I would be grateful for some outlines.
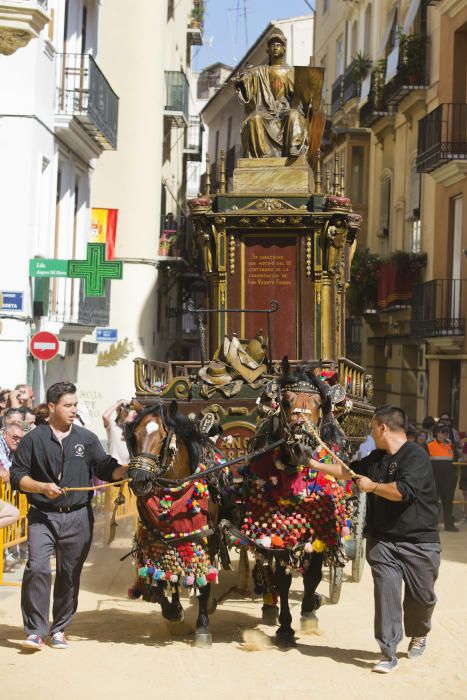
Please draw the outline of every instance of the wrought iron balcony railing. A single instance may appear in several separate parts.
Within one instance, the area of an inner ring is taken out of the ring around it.
[[[343,81],[342,105],[347,104],[350,100],[359,96],[359,84],[355,77],[355,68],[356,62],[354,59],[349,65],[344,72]]]
[[[378,66],[372,70],[370,81],[370,89],[367,101],[361,106],[359,114],[360,126],[365,127],[370,127],[381,118],[391,113],[384,97],[384,79],[386,67],[384,62],[380,62]]]
[[[189,119],[188,107],[189,99],[189,85],[184,71],[165,71],[165,77],[166,95],[164,113],[165,116],[173,120],[176,125],[182,127],[188,125]]]
[[[341,75],[333,82],[331,90],[331,116],[334,116],[338,110],[342,108],[343,82],[343,75]]]
[[[351,358],[360,358],[362,346],[361,338],[362,324],[362,319],[360,318],[348,317],[345,322],[345,342],[346,354]]]
[[[392,59],[397,65],[394,77],[390,80],[385,87],[384,92],[385,99],[388,104],[395,105],[399,104],[406,95],[414,90],[426,89],[428,85],[427,70],[427,48],[426,37],[421,34],[417,35],[413,35],[413,39],[408,43],[394,49]],[[388,56],[388,65],[390,60]]]
[[[465,329],[467,279],[435,279],[419,285],[415,288],[412,304],[412,310],[411,329],[414,336],[420,338],[425,338],[447,336],[463,336]]]
[[[117,147],[118,113],[119,98],[112,89],[104,75],[91,55],[87,54],[57,54],[57,79],[56,114],[74,117],[78,120],[89,135],[105,149],[113,150]]]
[[[203,128],[200,116],[196,115],[190,115],[187,131],[186,131],[184,152],[189,160],[200,161],[202,156],[202,136]]]
[[[467,160],[467,103],[443,103],[419,121],[417,163],[417,172],[430,172],[447,162],[455,160]]]

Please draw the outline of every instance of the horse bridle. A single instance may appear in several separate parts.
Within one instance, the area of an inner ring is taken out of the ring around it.
[[[290,385],[277,386],[277,399],[279,406],[279,426],[285,441],[286,447],[292,448],[302,441],[305,436],[307,443],[315,444],[315,440],[312,432],[303,427],[303,423],[308,427],[312,427],[316,431],[320,430],[307,416],[312,414],[310,409],[305,409],[301,408],[293,409],[293,413],[299,413],[303,415],[304,420],[301,424],[297,423],[295,425],[288,421],[282,398],[282,393],[287,390],[297,394],[320,394],[314,387],[310,390],[311,385],[302,380]]]
[[[173,428],[168,428],[165,424],[163,416],[161,416],[164,429],[166,434],[163,440],[162,446],[159,454],[143,451],[131,457],[129,464],[129,469],[137,469],[140,471],[146,472],[153,477],[162,477],[172,465],[174,450],[172,446],[173,438],[176,438],[176,434]]]

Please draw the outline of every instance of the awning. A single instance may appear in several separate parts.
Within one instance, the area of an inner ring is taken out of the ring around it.
[[[411,2],[407,14],[405,18],[404,23],[402,30],[404,34],[408,34],[412,26],[420,6],[422,0],[411,0]]]
[[[385,53],[386,48],[393,25],[397,10],[397,6],[394,6],[389,13],[387,17],[385,29],[380,47],[377,53],[377,60],[383,58]]]

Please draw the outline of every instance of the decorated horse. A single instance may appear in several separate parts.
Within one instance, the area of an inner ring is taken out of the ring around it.
[[[125,435],[131,458],[128,472],[131,488],[137,498],[140,526],[136,536],[135,552],[137,568],[137,579],[129,594],[131,598],[143,597],[146,601],[160,603],[164,620],[170,623],[183,622],[184,613],[180,600],[180,587],[198,596],[199,612],[196,622],[195,641],[196,646],[210,646],[212,639],[209,630],[209,613],[214,611],[215,603],[210,597],[211,584],[217,581],[218,573],[216,561],[219,550],[219,539],[216,529],[221,501],[229,487],[229,475],[221,465],[225,461],[209,437],[208,431],[202,432],[198,422],[180,414],[174,401],[169,406],[159,403],[150,406],[139,412],[134,422],[126,425]]]
[[[245,507],[243,521],[232,540],[234,544],[248,544],[255,552],[256,561],[253,571],[255,592],[263,595],[263,623],[276,625],[278,615],[279,625],[275,638],[283,648],[295,645],[288,598],[293,569],[303,575],[304,591],[301,607],[301,630],[308,634],[317,627],[316,611],[322,601],[316,590],[321,580],[323,563],[331,560],[339,566],[344,566],[343,539],[350,533],[346,497],[350,486],[315,471],[307,465],[311,457],[324,461],[330,460],[326,445],[341,459],[347,459],[345,437],[333,415],[336,404],[345,400],[345,392],[339,384],[332,386],[319,375],[320,370],[310,364],[298,366],[294,372],[284,357],[281,375],[267,386],[259,400],[258,410],[261,416],[253,442],[254,450],[283,441],[279,446],[251,460],[244,471],[242,497]]]

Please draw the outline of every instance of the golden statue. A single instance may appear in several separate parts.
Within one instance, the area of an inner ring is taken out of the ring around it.
[[[241,133],[245,157],[259,158],[272,157],[297,157],[307,154],[310,136],[310,124],[312,113],[320,108],[323,77],[323,70],[314,68],[294,68],[285,64],[286,38],[279,29],[270,34],[267,45],[267,52],[269,56],[269,65],[263,65],[250,68],[233,80],[240,100],[245,106],[245,116]]]

